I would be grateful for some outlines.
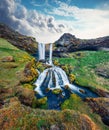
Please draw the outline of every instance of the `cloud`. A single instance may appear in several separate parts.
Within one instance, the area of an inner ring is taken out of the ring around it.
[[[73,28],[73,30],[72,34],[74,32],[76,36],[80,37],[81,38],[95,38],[101,36],[109,35],[109,9],[103,10],[105,9],[100,8],[90,9],[83,8],[79,8],[76,6],[71,6],[63,2],[58,1],[57,4],[58,2],[58,6],[57,8],[53,8],[51,12],[48,12],[49,14],[58,16],[59,17],[64,17],[64,20],[58,20],[61,22],[67,25],[71,25],[69,26],[72,27],[71,32],[72,30]],[[107,5],[105,2],[105,6]],[[107,29],[108,27],[108,31]]]
[[[51,7],[50,10],[46,10],[48,15],[45,15],[40,13],[36,10],[28,10],[25,6],[21,5],[21,0],[1,0],[0,7],[0,22],[1,22],[5,23],[21,33],[27,35],[35,37],[38,42],[53,42],[57,40],[62,34],[66,32],[71,33],[75,35],[80,38],[95,38],[100,36],[109,35],[109,11],[108,9],[106,10],[98,8],[94,9],[87,9],[83,8],[81,9],[75,6],[67,5],[70,4],[71,0],[65,0],[69,3],[67,4],[58,0],[52,0],[48,3],[48,0],[43,0],[45,5],[46,5],[47,3],[50,8],[50,2],[54,2],[57,6],[56,7],[58,8]],[[58,16],[58,19],[55,19],[55,16]],[[35,1],[31,1],[35,4]]]
[[[40,42],[54,42],[60,35],[61,34],[67,29],[65,25],[56,22],[56,20],[51,16],[46,16],[37,12],[36,10],[28,10],[22,5],[21,5],[19,1],[16,2],[12,0],[1,0],[0,9],[0,22],[6,23],[8,25],[15,29],[23,34],[28,35],[35,37]]]

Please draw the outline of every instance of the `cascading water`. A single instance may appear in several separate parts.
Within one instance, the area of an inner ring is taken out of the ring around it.
[[[49,57],[49,64],[52,65],[52,42],[50,45],[50,51],[49,54],[50,52]]]
[[[45,60],[45,44],[41,43],[39,43],[38,46],[39,58],[39,60],[43,60],[41,59]]]
[[[62,96],[63,95],[65,97],[64,100],[68,98],[69,94],[69,91],[70,89],[70,92],[75,93],[81,97],[83,98],[90,97],[97,97],[97,95],[89,90],[85,88],[80,87],[75,85],[70,84],[70,83],[66,74],[65,71],[58,67],[53,65],[52,60],[52,44],[50,44],[49,60],[49,64],[52,65],[50,68],[46,69],[41,73],[40,74],[38,78],[34,84],[36,85],[35,91],[37,91],[37,92],[40,97],[47,96],[48,98],[49,109],[58,109],[58,105],[57,106],[56,108],[56,104],[60,104],[58,103],[62,101],[63,101]],[[45,59],[45,44],[41,44],[41,42],[38,47],[39,51],[39,59]],[[55,94],[55,96],[52,94],[50,92],[48,96],[46,92],[47,88],[49,91],[53,91],[54,89],[58,89],[62,91],[62,95],[60,96],[61,95],[56,96]],[[67,85],[69,89],[68,92],[66,89],[66,88]],[[86,93],[81,93],[80,89],[81,90],[85,92]],[[66,90],[67,92],[66,94]]]

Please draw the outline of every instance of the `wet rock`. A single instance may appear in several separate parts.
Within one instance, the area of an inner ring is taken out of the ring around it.
[[[79,89],[80,92],[84,94],[86,93],[86,91],[82,89]]]
[[[40,60],[39,61],[39,62],[46,63],[46,60],[42,59]]]
[[[57,95],[58,94],[62,92],[62,90],[60,89],[56,89],[52,90],[52,93]]]

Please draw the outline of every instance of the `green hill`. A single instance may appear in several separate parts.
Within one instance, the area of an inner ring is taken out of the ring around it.
[[[103,124],[99,115],[94,114],[92,110],[88,105],[87,102],[82,101],[79,97],[74,94],[72,94],[70,98],[63,103],[62,107],[62,111],[48,110],[44,110],[40,109],[43,108],[46,103],[45,99],[40,100],[36,99],[34,90],[34,86],[32,85],[38,76],[38,71],[37,73],[36,67],[43,71],[44,67],[43,64],[42,64],[38,62],[31,56],[26,52],[18,49],[6,40],[2,38],[0,38],[0,129],[3,130],[10,130],[8,129],[17,130],[35,130],[42,130],[40,129],[47,130],[60,129],[67,130],[65,129],[85,130],[83,129],[92,130],[108,130],[108,127]],[[76,66],[79,61],[78,59],[72,58],[76,60],[62,59],[60,59],[60,62],[63,63],[63,61],[72,65],[76,67]],[[84,61],[83,59],[81,66],[82,67],[85,65]],[[78,70],[76,74],[79,74]],[[80,81],[77,78],[78,82]],[[69,107],[70,105],[70,109],[69,111]],[[107,99],[106,102],[108,102]],[[66,105],[67,102],[67,107]],[[83,109],[80,108],[85,108]]]

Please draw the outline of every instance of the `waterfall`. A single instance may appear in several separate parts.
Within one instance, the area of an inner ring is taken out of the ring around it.
[[[66,90],[66,85],[67,85],[69,89],[67,89],[71,91],[70,92],[77,94],[81,97],[83,98],[88,97],[97,97],[99,96],[91,92],[85,88],[84,89],[78,86],[71,84],[70,83],[66,74],[64,70],[63,71],[60,67],[54,66],[49,67],[51,68],[46,69],[41,73],[39,73],[39,77],[38,78],[34,84],[36,86],[35,90],[41,97],[46,96],[47,89],[50,90],[58,89],[62,90],[62,94],[65,98],[66,97],[65,88]],[[45,44],[41,44],[40,42],[39,47],[39,59],[45,59]],[[52,65],[52,44],[50,44],[49,60],[49,64]],[[56,100],[56,104],[54,105],[58,104],[60,100],[58,101],[57,102],[58,98],[57,96],[57,99],[53,99]],[[81,93],[81,91],[80,90],[86,91],[84,92],[86,93]],[[49,101],[51,97],[51,96],[50,94]],[[51,105],[51,102],[50,103]]]
[[[70,84],[66,74],[61,68],[55,66],[51,66],[53,67],[46,69],[40,74],[38,78],[34,84],[36,85],[35,91],[37,91],[42,97],[43,95],[42,88],[44,91],[44,86],[47,88],[51,89],[49,90],[58,89],[62,89],[67,85],[69,85],[69,87],[71,86],[72,89],[73,85],[72,87]],[[45,59],[45,44],[39,43],[38,47],[39,51],[39,60],[44,59]],[[49,46],[49,64],[52,65],[52,42]],[[55,80],[55,84],[54,82]]]
[[[52,42],[50,45],[49,58],[49,64],[52,65]]]
[[[42,95],[41,91],[41,87],[43,87],[43,83],[46,77],[47,79],[47,76],[50,76],[48,84],[46,84],[46,87],[52,90],[57,89],[61,89],[65,87],[65,85],[69,85],[70,88],[70,84],[66,74],[61,68],[54,66],[54,67],[46,69],[41,73],[35,83],[34,84],[38,87],[35,88],[35,92],[36,91],[41,95]],[[51,74],[54,74],[55,81],[55,85],[54,87],[53,80],[53,75]]]
[[[39,60],[43,60],[41,59],[45,60],[45,44],[41,43],[39,43],[38,46],[39,58]]]
[[[43,94],[41,90],[41,89],[44,85],[44,81],[45,82],[47,78],[48,79],[50,80],[46,83],[48,84],[45,83],[47,88],[51,89],[51,90],[55,89],[59,88],[57,89],[62,89],[65,85],[69,85],[70,84],[66,74],[61,68],[54,66],[52,66],[52,67],[45,70],[40,74],[37,80],[34,84],[36,85],[35,91],[37,91],[40,95],[44,95]],[[45,59],[45,44],[40,43],[38,44],[39,54],[39,60],[44,59]],[[49,64],[52,65],[52,42],[49,46]],[[55,82],[54,84],[53,79],[53,77]]]

